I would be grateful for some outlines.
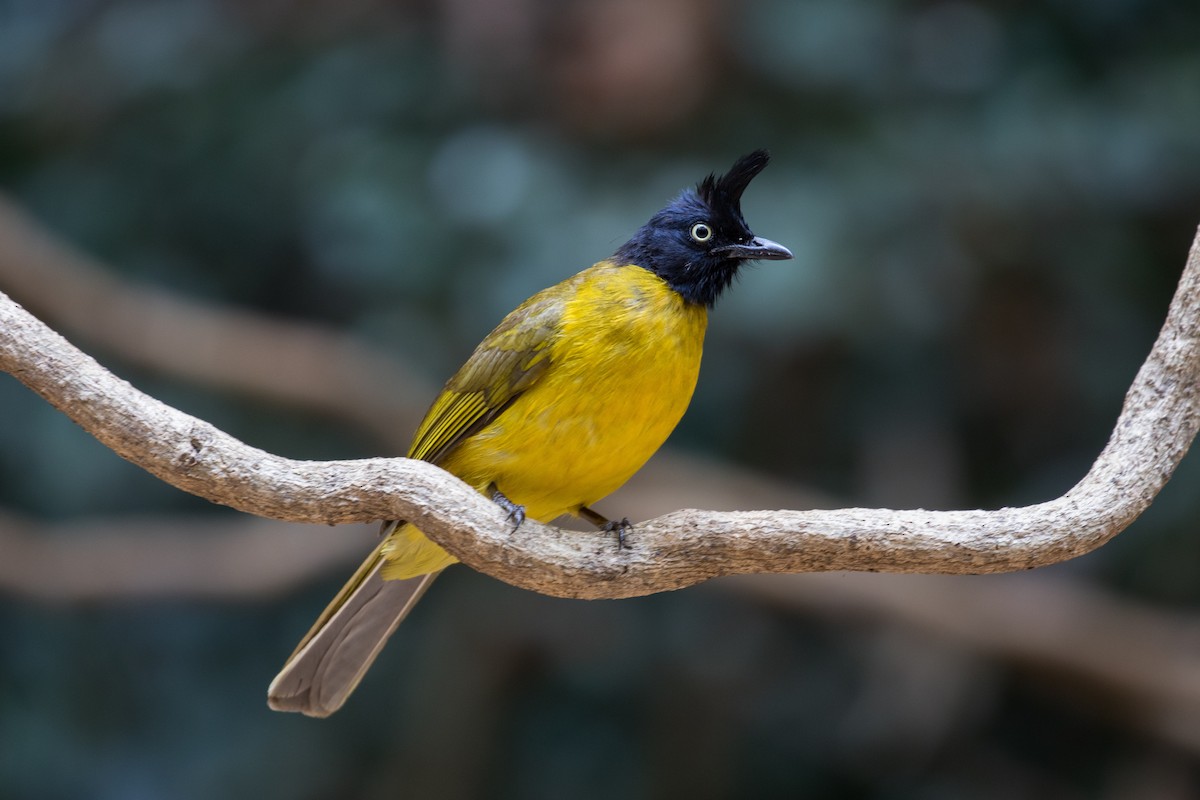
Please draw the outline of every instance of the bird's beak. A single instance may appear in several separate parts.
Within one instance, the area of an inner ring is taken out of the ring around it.
[[[717,252],[729,258],[745,260],[784,260],[793,258],[792,252],[782,245],[770,240],[756,236],[746,243],[728,245],[717,249]]]

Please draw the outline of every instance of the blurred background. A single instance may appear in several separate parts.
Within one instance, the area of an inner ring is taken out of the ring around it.
[[[914,0],[461,0],[316,2],[312,0],[0,0],[0,287],[136,386],[266,450],[301,459],[399,455],[435,390],[501,316],[528,295],[608,255],[680,189],[759,146],[776,157],[743,201],[753,230],[790,246],[797,259],[750,269],[712,315],[699,389],[668,450],[600,511],[637,520],[685,506],[733,509],[853,504],[946,509],[1026,504],[1056,497],[1080,478],[1105,443],[1126,389],[1156,335],[1200,217],[1200,5],[1182,0]],[[0,378],[0,779],[3,798],[310,798],[465,797],[1200,798],[1200,466],[1187,459],[1147,515],[1093,555],[1031,575],[966,578],[827,575],[725,579],[685,591],[619,602],[564,601],[525,593],[460,567],[448,572],[400,631],[346,708],[324,722],[267,711],[265,688],[300,636],[371,545],[370,526],[332,529],[256,521],[185,495],[126,464],[8,376]]]

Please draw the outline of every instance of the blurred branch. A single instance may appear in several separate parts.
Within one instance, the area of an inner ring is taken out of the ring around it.
[[[365,429],[396,451],[404,451],[425,407],[420,398],[433,396],[427,382],[407,372],[397,360],[374,350],[349,335],[315,325],[269,319],[258,313],[213,307],[178,297],[166,291],[123,281],[110,270],[58,239],[12,202],[0,195],[0,273],[5,291],[50,322],[136,366],[269,401],[337,415]]]
[[[980,577],[844,575],[746,576],[716,582],[713,586],[794,613],[903,624],[995,658],[1063,678],[1085,695],[1090,707],[1193,752],[1200,752],[1200,618],[1141,605],[1063,577],[1049,579],[1018,575]],[[364,526],[349,536],[332,536],[328,530],[255,519],[204,521],[174,518],[137,518],[48,527],[0,512],[0,591],[49,602],[114,602],[150,598],[199,598],[231,602],[283,592],[326,573],[331,564],[357,561],[374,540],[375,528]],[[683,485],[649,488],[625,499],[636,509],[644,507],[656,490],[676,498],[696,491]],[[709,475],[715,478],[725,470],[713,468]]]
[[[591,598],[631,596],[684,587],[722,574],[848,570],[950,573],[1002,572],[1052,564],[1088,552],[1114,537],[1147,508],[1189,447],[1200,419],[1196,394],[1200,371],[1200,238],[1196,239],[1161,334],[1133,383],[1110,441],[1084,479],[1061,498],[1033,506],[986,511],[937,512],[848,509],[830,511],[676,512],[638,525],[631,550],[616,550],[607,534],[562,534],[555,528],[529,520],[518,537],[512,537],[501,510],[459,480],[429,464],[406,459],[306,462],[285,459],[250,447],[206,423],[145,395],[111,374],[4,295],[0,295],[0,365],[77,422],[115,452],[183,490],[250,513],[290,521],[340,523],[391,518],[409,519],[468,565],[517,586],[554,595]]]
[[[1200,752],[1200,618],[1145,606],[1068,578],[1044,579],[1025,574],[966,578],[961,576],[891,576],[873,575],[745,576],[718,583],[782,608],[832,616],[881,618],[918,628],[972,650],[1059,677],[1092,708],[1194,752]]]
[[[142,598],[189,597],[228,601],[275,595],[326,572],[332,563],[360,559],[378,528],[362,526],[362,536],[330,536],[327,527],[299,526],[261,519],[241,517],[237,520],[204,521],[180,517],[144,517],[107,521],[75,521],[59,526],[33,522],[13,514],[0,512],[0,591],[45,602],[116,602]]]

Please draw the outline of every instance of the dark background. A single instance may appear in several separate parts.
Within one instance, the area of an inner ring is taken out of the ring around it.
[[[1154,339],[1200,216],[1200,3],[1145,0],[994,2],[843,0],[292,2],[277,0],[0,0],[0,186],[14,203],[128,286],[151,287],[206,308],[233,308],[347,334],[424,376],[393,401],[421,408],[498,318],[530,294],[608,255],[675,192],[759,146],[775,160],[747,192],[743,210],[754,231],[790,246],[797,259],[749,269],[711,317],[701,385],[670,447],[732,477],[721,485],[812,489],[845,504],[938,508],[996,507],[1049,500],[1078,481],[1105,442],[1130,381]],[[521,797],[1200,798],[1200,653],[1197,467],[1187,460],[1151,510],[1107,548],[1035,576],[1052,607],[1029,604],[1019,583],[796,577],[796,602],[766,602],[742,581],[628,601],[583,603],[533,596],[459,567],[441,579],[341,714],[323,722],[268,712],[264,690],[285,656],[369,545],[370,533],[286,585],[231,591],[194,589],[223,568],[196,558],[189,573],[140,594],[120,587],[156,575],[158,533],[207,544],[248,524],[243,517],[182,494],[121,461],[12,379],[0,379],[0,525],[57,542],[62,557],[31,583],[0,582],[0,796],[19,798]],[[53,302],[76,284],[20,283],[0,269],[0,286],[138,387],[269,451],[303,459],[400,455],[415,420],[400,414],[388,441],[346,415],[159,369],[96,333],[107,295],[56,317]],[[1061,660],[1026,653],[1019,632],[1054,617],[1059,590],[1095,592],[1066,625],[1116,652],[1135,650],[1144,686],[1170,674],[1193,695],[1154,699],[1087,671],[1088,650],[1060,638]],[[931,585],[963,625],[917,625],[885,596],[848,611],[820,598],[857,585],[905,594]],[[1167,620],[1189,632],[1168,661],[1124,638]],[[981,586],[1000,587],[983,606],[1019,633],[998,644],[964,599]],[[111,562],[90,556],[104,535],[139,529],[148,543]],[[243,553],[238,564],[291,559],[307,539],[285,525],[272,550]],[[23,263],[16,238],[0,231],[0,262]],[[115,578],[104,592],[71,589],[91,574]],[[378,403],[347,380],[345,406]],[[731,509],[771,502],[732,489]],[[661,494],[648,513],[670,511],[677,495]],[[170,334],[170,315],[143,342]],[[1113,607],[1143,614],[1132,626]]]

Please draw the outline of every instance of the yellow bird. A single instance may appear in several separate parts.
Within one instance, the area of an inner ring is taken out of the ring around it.
[[[577,515],[616,535],[620,547],[631,527],[627,519],[613,523],[589,507],[623,485],[661,446],[685,412],[697,381],[708,311],[747,260],[792,258],[789,249],[753,234],[741,214],[740,199],[747,185],[769,162],[761,149],[739,159],[725,176],[710,175],[663,208],[611,257],[535,295],[509,314],[483,341],[443,389],[416,432],[409,456],[436,464],[492,498],[518,527],[526,516],[546,522],[565,514]],[[390,636],[438,574],[457,560],[406,522],[385,522],[381,542],[321,615],[269,687],[269,707],[324,718],[342,706]]]

